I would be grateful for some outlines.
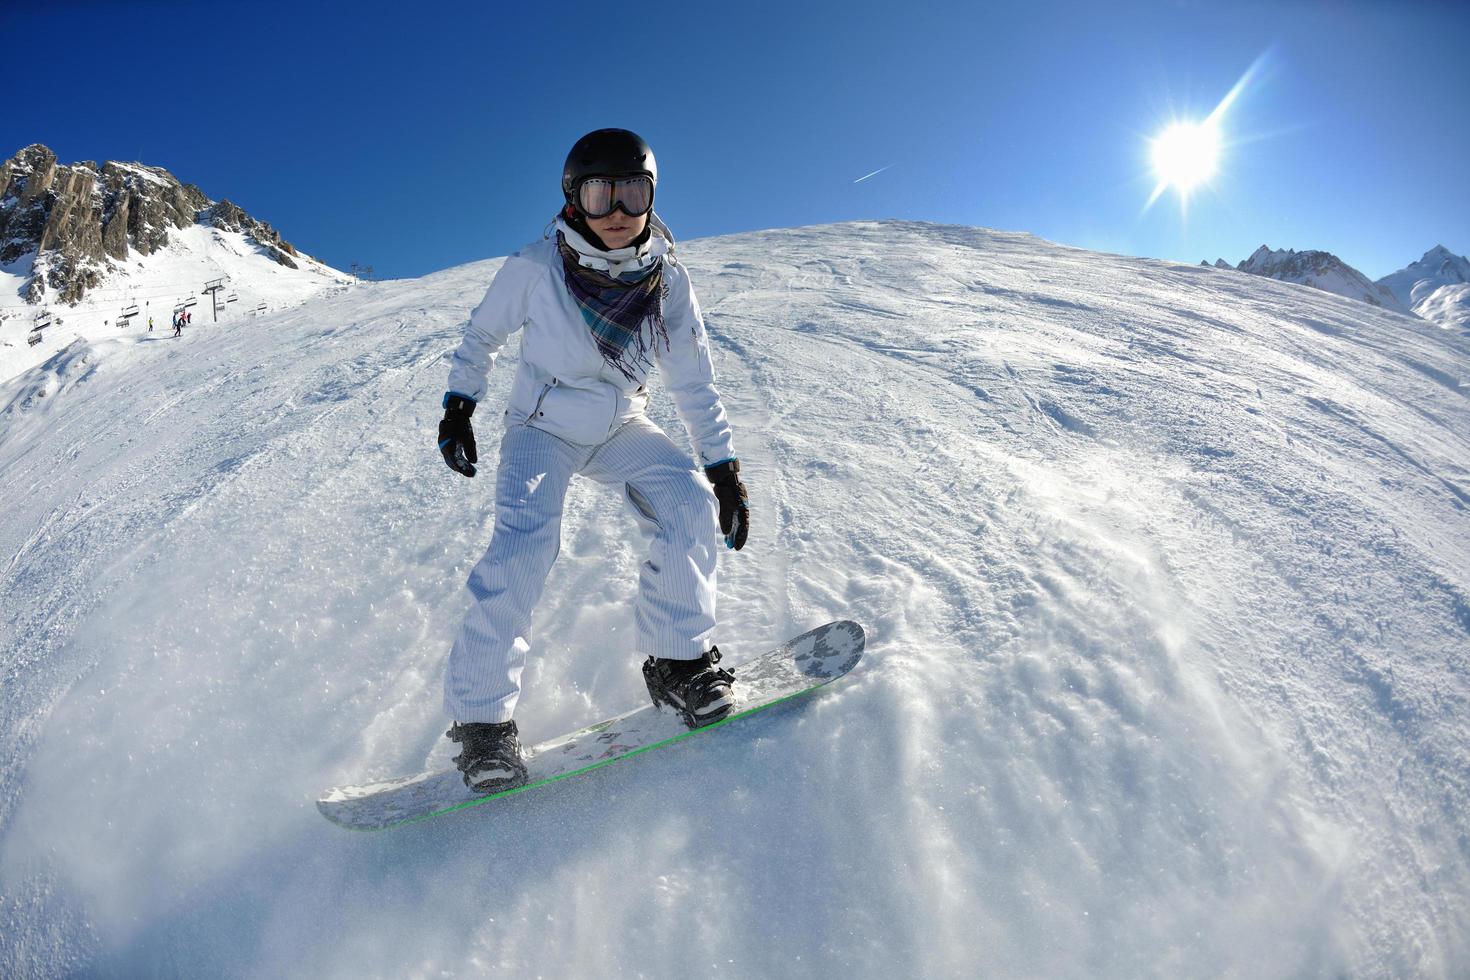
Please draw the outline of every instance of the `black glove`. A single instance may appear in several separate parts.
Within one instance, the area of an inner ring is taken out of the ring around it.
[[[738,476],[740,467],[738,460],[728,460],[705,468],[705,474],[710,481],[719,504],[719,516],[720,530],[724,534],[727,547],[739,551],[745,544],[748,532],[748,499],[746,489]]]
[[[474,401],[454,393],[447,393],[444,399],[445,415],[439,425],[438,444],[445,461],[450,468],[468,477],[475,477],[476,469],[474,465],[478,460],[476,444],[470,420],[476,406]]]

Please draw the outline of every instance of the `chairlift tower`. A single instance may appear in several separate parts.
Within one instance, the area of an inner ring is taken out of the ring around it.
[[[212,279],[206,282],[202,291],[210,293],[212,303],[213,321],[217,323],[220,304],[218,298],[218,292],[224,288],[224,283],[229,280],[229,276],[223,276],[218,278]]]

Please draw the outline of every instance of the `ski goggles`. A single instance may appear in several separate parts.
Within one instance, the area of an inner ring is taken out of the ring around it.
[[[651,211],[654,195],[654,182],[646,174],[629,177],[612,178],[594,177],[585,178],[576,187],[575,198],[577,207],[586,217],[599,218],[609,216],[619,205],[629,217],[641,216]]]

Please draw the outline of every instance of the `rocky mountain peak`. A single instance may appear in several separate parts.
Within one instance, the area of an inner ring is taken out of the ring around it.
[[[28,303],[55,302],[74,304],[133,253],[148,256],[168,245],[171,231],[201,222],[247,235],[275,260],[294,269],[297,251],[269,225],[253,218],[228,200],[212,201],[195,185],[184,183],[165,169],[132,162],[107,161],[99,167],[93,160],[61,165],[53,152],[42,144],[31,144],[0,165],[0,264],[27,277],[22,292]]]
[[[1248,273],[1309,286],[1400,312],[1408,312],[1408,308],[1390,290],[1372,282],[1363,274],[1330,252],[1315,250],[1274,250],[1264,244],[1235,268]]]

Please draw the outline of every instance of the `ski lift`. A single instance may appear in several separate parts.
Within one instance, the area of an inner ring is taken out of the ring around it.
[[[34,346],[40,343],[43,338],[41,329],[34,329],[28,336],[28,342],[29,346]]]
[[[130,318],[139,314],[139,308],[135,302],[131,301],[122,309],[121,316],[124,318]]]
[[[267,310],[267,304],[263,302],[256,307],[255,312],[257,314],[264,314]]]
[[[225,303],[234,302],[238,301],[238,294],[231,292],[226,298]]]
[[[43,311],[36,314],[32,330],[39,332],[51,324],[52,316],[50,312]],[[61,322],[58,319],[57,323]]]

